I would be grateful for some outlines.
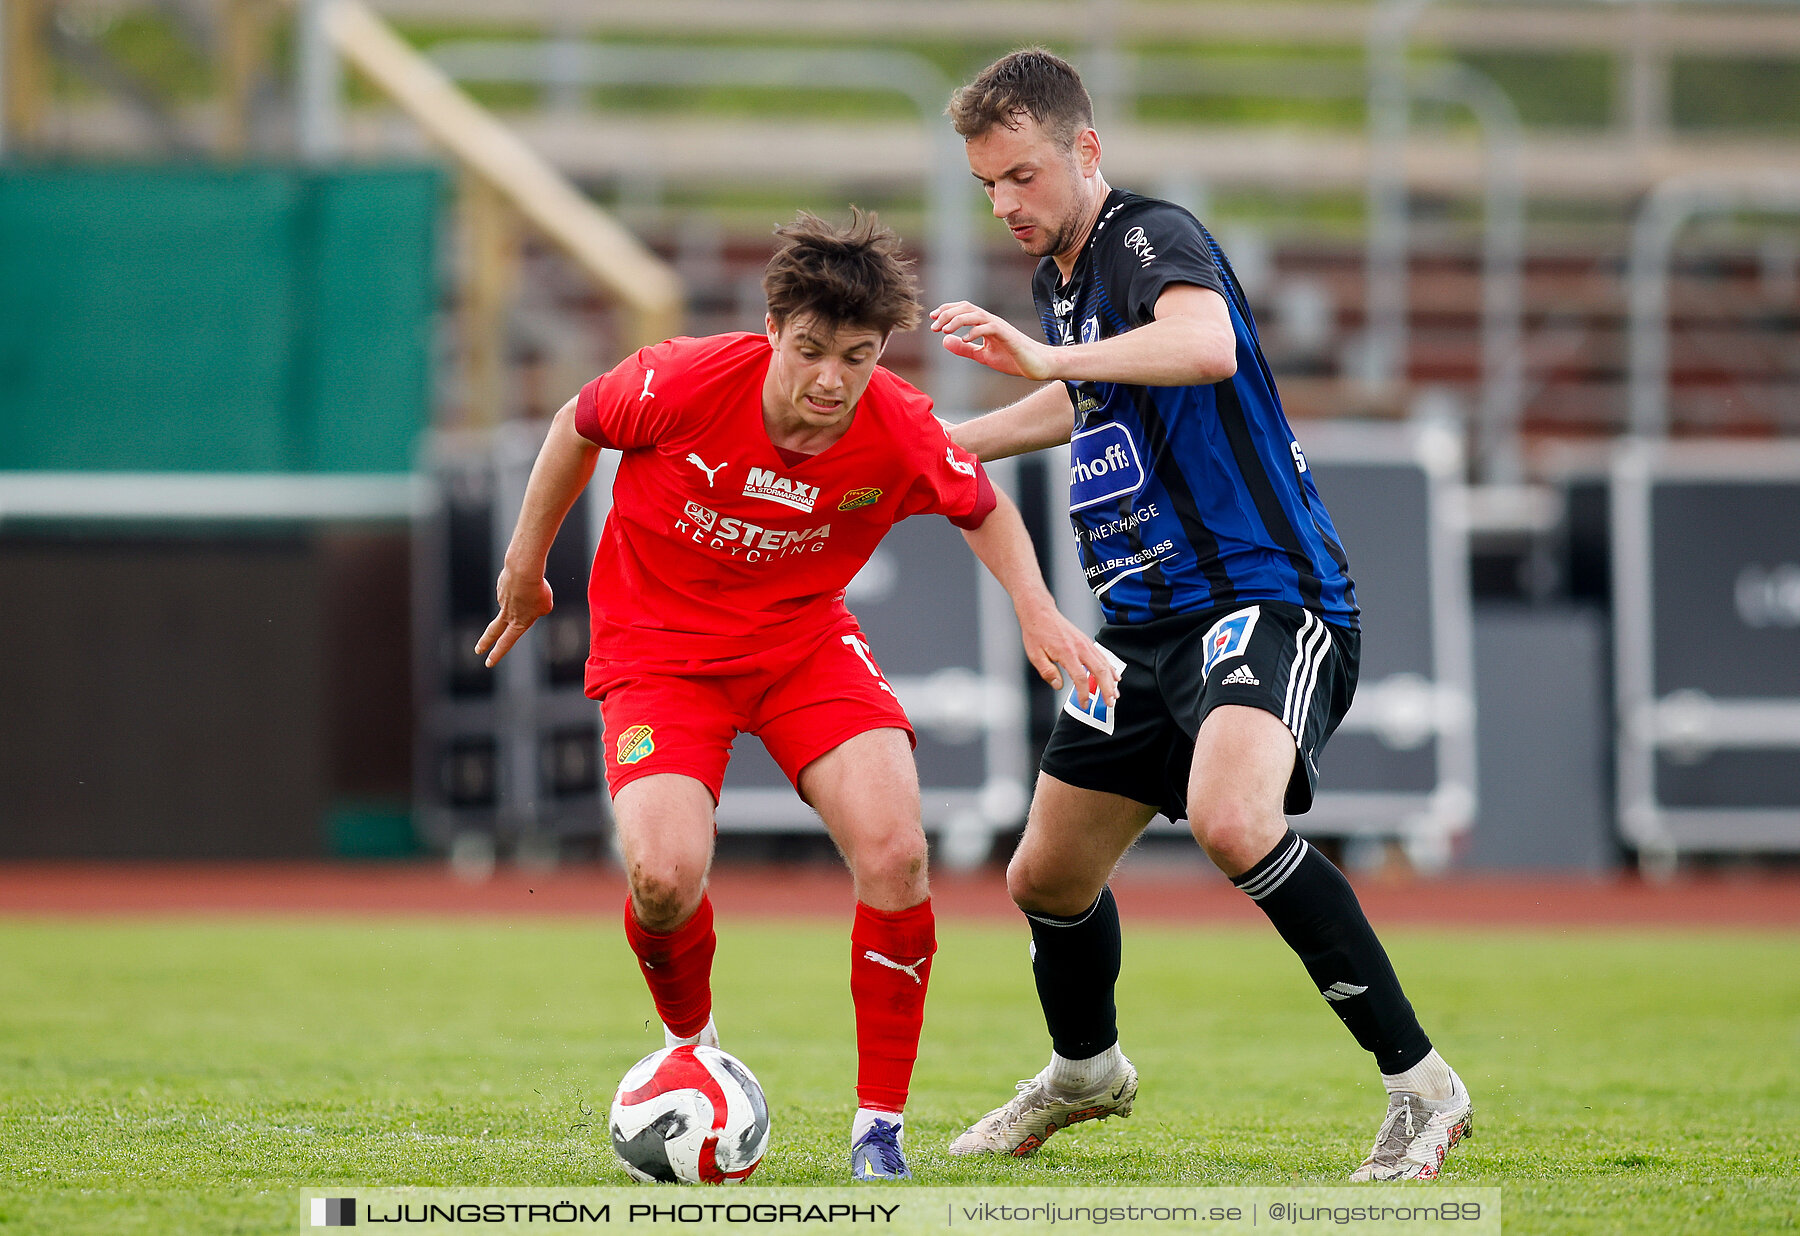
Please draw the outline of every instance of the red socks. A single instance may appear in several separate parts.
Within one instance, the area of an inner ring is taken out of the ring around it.
[[[858,902],[852,929],[851,993],[855,1010],[859,1063],[857,1091],[860,1107],[897,1113],[904,1110],[921,1034],[931,958],[936,949],[935,924],[930,900],[900,911],[880,911]]]
[[[855,1011],[859,1062],[857,1092],[860,1107],[897,1113],[904,1110],[918,1049],[932,957],[936,949],[934,914],[929,899],[905,910],[887,912],[857,903],[853,925],[850,985]],[[710,975],[716,944],[710,899],[705,897],[688,921],[670,933],[652,933],[639,924],[627,898],[624,915],[626,937],[637,958],[661,1020],[674,1036],[689,1037],[700,1034],[712,1013]]]
[[[624,913],[626,938],[637,958],[661,1020],[672,1034],[685,1038],[700,1034],[712,1013],[710,974],[716,946],[711,900],[705,895],[688,921],[669,933],[651,932],[637,922],[628,895]]]

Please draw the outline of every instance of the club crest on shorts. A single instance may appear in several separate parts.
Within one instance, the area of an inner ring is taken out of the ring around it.
[[[639,725],[628,728],[620,737],[617,744],[617,760],[620,765],[631,765],[645,758],[655,750],[652,727]]]
[[[1063,706],[1063,711],[1079,721],[1107,735],[1113,735],[1116,722],[1116,706],[1109,708],[1100,692],[1096,689],[1090,694],[1089,703],[1085,708],[1080,705],[1072,683]],[[1106,648],[1096,645],[1107,660],[1116,674],[1123,675],[1127,664]]]
[[[1207,631],[1204,642],[1203,680],[1209,679],[1214,666],[1223,660],[1244,654],[1260,614],[1260,606],[1253,606],[1223,617]]]

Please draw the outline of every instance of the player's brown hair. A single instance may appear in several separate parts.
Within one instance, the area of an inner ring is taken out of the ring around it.
[[[1072,148],[1079,133],[1093,125],[1093,104],[1074,66],[1045,48],[1034,46],[1017,50],[988,65],[973,81],[953,92],[946,111],[958,133],[969,141],[998,126],[1016,130],[1028,115],[1061,147]]]
[[[922,313],[913,262],[903,255],[899,236],[881,225],[877,216],[853,207],[851,224],[841,228],[802,210],[794,221],[775,230],[781,241],[765,270],[763,285],[769,313],[779,328],[798,315],[810,316],[823,324],[878,330],[884,335],[916,326]]]

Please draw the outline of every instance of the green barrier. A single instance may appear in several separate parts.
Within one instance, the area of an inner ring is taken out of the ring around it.
[[[335,803],[325,812],[326,850],[335,857],[363,859],[403,858],[416,855],[422,851],[410,811],[404,802],[346,800]]]
[[[0,168],[0,470],[335,472],[410,470],[413,439],[429,418],[432,320],[437,306],[437,231],[445,195],[442,173],[429,167],[358,169],[123,167]]]

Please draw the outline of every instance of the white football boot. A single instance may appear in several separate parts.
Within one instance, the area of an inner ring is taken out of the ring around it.
[[[1138,1088],[1138,1077],[1134,1066],[1121,1054],[1118,1065],[1094,1090],[1077,1094],[1065,1094],[1053,1089],[1048,1080],[1048,1067],[1036,1077],[1017,1083],[1017,1094],[1009,1103],[988,1113],[949,1145],[949,1153],[956,1155],[994,1153],[1023,1158],[1033,1155],[1052,1134],[1073,1124],[1112,1116],[1129,1117]]]
[[[1349,1178],[1354,1181],[1427,1180],[1437,1178],[1447,1152],[1473,1133],[1471,1096],[1458,1076],[1451,1070],[1452,1093],[1448,1099],[1434,1102],[1407,1091],[1390,1094],[1388,1109],[1367,1160]]]

